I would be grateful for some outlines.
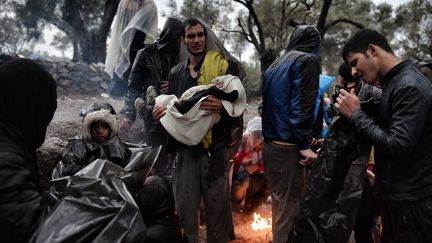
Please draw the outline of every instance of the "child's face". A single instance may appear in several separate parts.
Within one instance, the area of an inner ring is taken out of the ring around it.
[[[110,128],[107,123],[106,123],[102,121],[97,121],[93,123],[92,123],[90,128],[91,130],[92,139],[101,142],[103,142],[109,139],[110,133],[111,132]]]

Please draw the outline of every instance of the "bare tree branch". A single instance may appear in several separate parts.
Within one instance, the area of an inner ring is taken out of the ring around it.
[[[5,42],[9,39],[10,35],[8,33],[7,36],[2,40],[0,40],[0,43],[4,43]]]
[[[353,21],[350,19],[345,18],[341,18],[336,20],[335,20],[331,22],[324,27],[322,31],[320,31],[322,36],[333,26],[337,25],[339,23],[347,23],[352,25],[360,29],[362,29],[366,27],[360,23]]]
[[[332,0],[324,0],[323,6],[322,6],[319,18],[316,26],[321,35],[321,38],[325,37],[324,36],[324,34],[327,29],[325,29],[325,24],[326,20],[331,4],[332,4]]]

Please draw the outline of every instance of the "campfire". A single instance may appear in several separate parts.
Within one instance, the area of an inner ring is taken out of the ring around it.
[[[252,223],[251,224],[251,228],[255,231],[266,230],[271,229],[272,225],[272,219],[271,217],[267,218],[262,217],[261,214],[255,213],[254,214],[254,219]]]
[[[234,212],[233,215],[235,234],[239,242],[262,243],[267,243],[271,242],[272,236],[272,231],[271,227],[272,223],[271,214],[271,204],[267,203],[263,203],[255,209],[253,215],[252,213]]]

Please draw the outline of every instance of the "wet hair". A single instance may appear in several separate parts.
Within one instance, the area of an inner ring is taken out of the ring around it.
[[[366,54],[367,49],[369,44],[377,45],[385,51],[394,54],[387,40],[383,35],[378,32],[374,30],[368,29],[361,29],[352,36],[345,44],[343,48],[342,56],[345,62],[347,62],[346,57],[350,52],[355,53],[361,53]]]
[[[182,30],[182,37],[185,37],[185,30],[187,26],[192,26],[201,25],[203,27],[205,36],[207,36],[206,30],[205,26],[203,22],[197,18],[189,18],[184,21],[184,24]]]
[[[352,75],[351,70],[351,68],[347,63],[343,62],[345,63],[341,63],[340,67],[339,65],[338,73],[344,80],[344,82],[355,82],[355,80]]]

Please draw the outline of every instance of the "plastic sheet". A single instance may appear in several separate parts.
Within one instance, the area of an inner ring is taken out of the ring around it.
[[[51,181],[51,193],[59,198],[59,202],[52,207],[48,215],[43,219],[35,233],[31,242],[48,242],[52,243],[69,242],[143,242],[146,235],[147,229],[138,206],[132,196],[134,188],[145,181],[161,150],[161,146],[153,148],[149,147],[139,147],[133,148],[133,158],[124,169],[106,160],[96,160],[72,176],[64,177]]]
[[[301,204],[301,212],[292,232],[291,233],[289,242],[308,243],[317,242],[322,243],[347,242],[352,232],[359,207],[366,175],[367,165],[369,158],[371,149],[371,145],[358,134],[356,132],[354,128],[345,117],[337,116],[334,120],[324,141],[317,161],[313,164],[309,179],[309,183],[303,200]],[[363,84],[359,92],[358,96],[361,102],[362,111],[374,118],[379,100],[381,96],[381,91],[374,87]]]

